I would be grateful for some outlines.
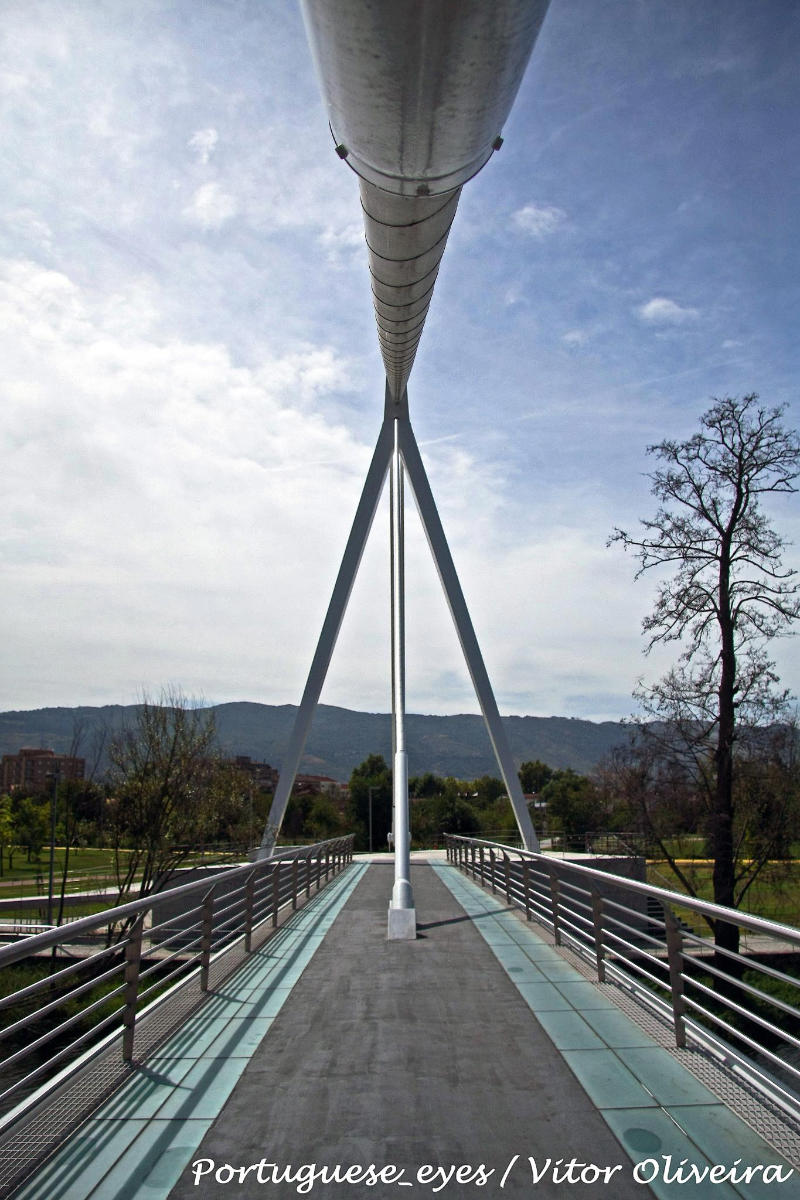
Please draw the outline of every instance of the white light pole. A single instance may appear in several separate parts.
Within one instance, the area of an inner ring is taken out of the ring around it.
[[[412,940],[416,938],[416,917],[410,877],[410,828],[408,790],[408,768],[405,733],[405,660],[404,583],[404,512],[403,465],[400,449],[399,420],[394,418],[394,442],[390,469],[391,549],[391,620],[393,755],[393,816],[395,872],[393,889],[388,914],[388,940]]]
[[[374,785],[368,787],[369,800],[368,823],[368,844],[370,855],[373,851],[373,793],[378,790]]]

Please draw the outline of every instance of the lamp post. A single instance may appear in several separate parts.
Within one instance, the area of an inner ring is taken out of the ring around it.
[[[47,920],[48,925],[52,927],[53,919],[54,879],[54,867],[57,797],[58,784],[60,780],[60,763],[56,763],[51,774],[52,779],[52,785],[50,807],[50,840],[49,863],[49,874]]]
[[[373,853],[373,793],[380,789],[374,786],[369,786],[368,790],[369,796],[369,852]]]

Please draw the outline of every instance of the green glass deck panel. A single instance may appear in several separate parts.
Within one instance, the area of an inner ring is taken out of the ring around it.
[[[610,1108],[633,1108],[658,1106],[654,1096],[627,1067],[620,1057],[612,1050],[604,1047],[599,1049],[562,1050],[564,1059],[598,1108],[602,1110]]]
[[[704,1183],[680,1184],[664,1179],[664,1172],[689,1157],[700,1169],[714,1165],[699,1151],[691,1154],[692,1138],[660,1106],[648,1109],[609,1109],[603,1114],[609,1126],[632,1158],[658,1200],[671,1200],[688,1195],[693,1200],[754,1200],[750,1193],[736,1190],[727,1183]],[[782,1195],[778,1189],[773,1195],[773,1200]]]

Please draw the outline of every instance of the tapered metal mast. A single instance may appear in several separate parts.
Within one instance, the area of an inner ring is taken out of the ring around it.
[[[391,564],[393,775],[395,879],[389,910],[389,938],[415,937],[414,910],[409,867],[408,775],[405,736],[405,659],[403,525],[403,476],[408,476],[525,847],[539,848],[504,730],[409,419],[407,387],[461,188],[502,145],[501,129],[510,110],[548,6],[548,0],[314,0],[303,0],[303,13],[330,120],[336,153],[358,174],[380,348],[387,373],[384,419],[295,723],[262,843],[262,856],[272,853],[347,603],[387,473],[391,473]]]

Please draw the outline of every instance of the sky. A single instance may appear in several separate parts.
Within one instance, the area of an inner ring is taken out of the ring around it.
[[[133,702],[171,686],[208,703],[241,700],[298,704],[382,416],[383,385],[355,175],[334,153],[297,3],[281,0],[4,0],[0,33],[0,554],[0,710]],[[713,397],[758,392],[766,405],[787,405],[786,424],[800,426],[798,260],[800,225],[800,6],[791,0],[553,0],[497,155],[465,186],[409,387],[411,417],[501,712],[615,720],[631,712],[637,678],[654,679],[675,659],[676,649],[644,657],[641,629],[657,579],[634,582],[635,560],[606,542],[613,528],[652,514],[647,445],[691,436]],[[407,704],[410,712],[476,712],[478,707],[416,515],[407,514]],[[378,712],[390,708],[388,506],[383,498],[322,695],[322,702]],[[789,542],[785,563],[800,567],[797,497],[782,497],[767,510]],[[784,685],[800,692],[800,651],[796,638],[772,645]]]

